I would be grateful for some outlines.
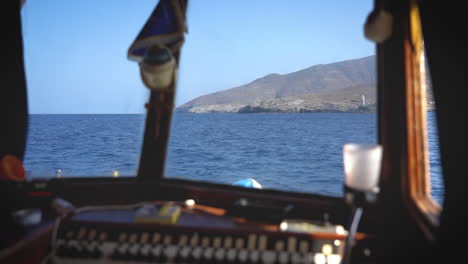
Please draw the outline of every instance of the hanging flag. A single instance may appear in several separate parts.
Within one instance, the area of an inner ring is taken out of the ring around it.
[[[184,33],[187,31],[185,15],[187,3],[187,0],[160,0],[157,6],[136,38],[128,50],[128,59],[139,62],[141,62],[146,53],[148,48],[157,45],[161,45],[170,49],[172,53],[174,53],[179,50],[183,43],[184,39]]]

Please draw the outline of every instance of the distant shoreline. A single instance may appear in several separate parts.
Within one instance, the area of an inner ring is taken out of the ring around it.
[[[376,111],[327,111],[323,110],[309,111],[296,112],[278,111],[273,111],[251,112],[208,112],[200,113],[185,111],[179,111],[175,110],[174,113],[192,114],[196,115],[211,114],[305,114],[328,113],[344,113],[361,114],[365,114],[376,113]],[[44,113],[32,113],[31,115],[61,115],[100,115],[104,116],[105,115],[146,115],[146,113],[115,113],[111,114],[93,113]],[[428,109],[427,112],[435,112],[435,109]]]

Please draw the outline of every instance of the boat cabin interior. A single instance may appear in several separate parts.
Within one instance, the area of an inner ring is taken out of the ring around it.
[[[0,176],[0,220],[0,263],[315,263],[415,263],[444,262],[454,258],[463,259],[467,202],[466,183],[461,164],[466,144],[463,124],[467,119],[460,114],[461,91],[466,84],[466,43],[463,11],[455,1],[411,0],[374,0],[372,12],[362,22],[366,37],[374,42],[377,73],[377,141],[382,151],[381,168],[378,173],[378,191],[354,191],[347,186],[343,197],[254,188],[163,177],[177,82],[176,75],[187,29],[186,10],[194,2],[186,0],[156,0],[154,10],[128,51],[128,58],[138,63],[142,80],[150,92],[146,107],[145,128],[137,177],[114,177],[29,179],[20,177],[27,143],[29,112],[24,58],[21,8],[25,1],[9,0],[1,3],[3,41],[5,45],[0,100]],[[444,192],[443,202],[439,203],[432,198],[430,188],[427,141],[424,63],[429,65],[436,112]]]

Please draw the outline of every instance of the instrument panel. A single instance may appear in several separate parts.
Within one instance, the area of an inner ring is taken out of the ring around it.
[[[299,232],[282,231],[281,227],[244,221],[220,214],[215,214],[185,208],[182,212],[178,221],[174,224],[136,223],[132,220],[136,210],[94,210],[90,212],[79,213],[72,217],[61,221],[56,227],[50,257],[51,263],[235,263],[341,263],[344,240],[345,236],[332,232],[309,232],[305,233]],[[283,226],[288,224],[284,221]]]

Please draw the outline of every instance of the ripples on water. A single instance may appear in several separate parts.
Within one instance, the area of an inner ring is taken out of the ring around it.
[[[111,176],[113,170],[119,170],[121,175],[135,175],[135,169],[138,163],[142,140],[144,116],[140,115],[31,115],[30,120],[29,134],[25,162],[25,167],[30,177],[53,176],[58,169],[62,170],[65,176]]]
[[[230,184],[242,178],[254,178],[267,188],[341,196],[343,183],[342,146],[346,143],[376,143],[376,114],[330,113],[296,114],[183,114],[176,113],[174,117],[166,167],[166,176]],[[25,163],[29,177],[46,176],[53,176],[58,169],[62,170],[65,176],[111,176],[113,170],[118,170],[121,175],[135,175],[142,143],[144,115],[32,115],[30,119],[30,133]],[[436,137],[437,133],[434,124],[435,116],[429,112],[429,139],[433,194],[440,203],[443,192]]]

